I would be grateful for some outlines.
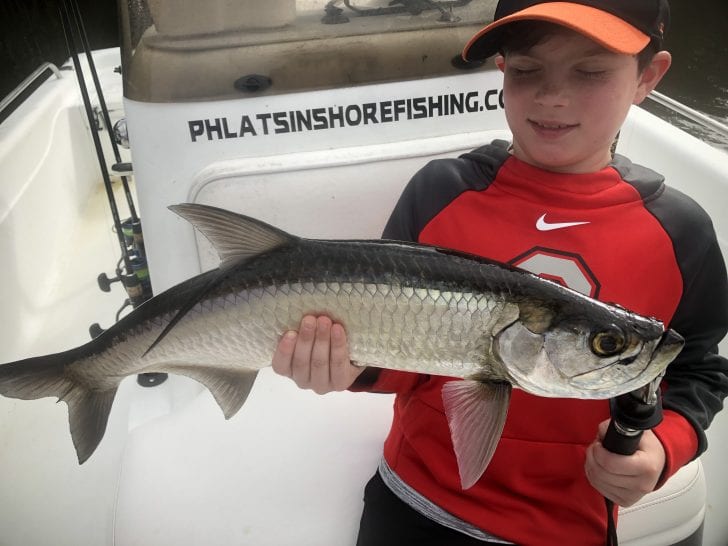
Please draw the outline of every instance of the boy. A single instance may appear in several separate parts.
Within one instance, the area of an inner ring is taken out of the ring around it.
[[[662,320],[687,338],[684,351],[668,369],[663,387],[664,421],[652,431],[645,431],[635,455],[623,456],[608,452],[601,444],[609,417],[609,402],[539,398],[514,390],[504,434],[486,472],[472,488],[462,491],[441,398],[442,385],[451,379],[352,366],[349,359],[344,325],[334,324],[326,317],[304,317],[299,330],[284,335],[273,358],[274,370],[319,393],[346,389],[396,393],[394,419],[378,472],[366,487],[359,545],[460,544],[604,544],[607,522],[603,496],[623,506],[633,504],[706,448],[705,430],[728,392],[728,362],[717,355],[717,344],[728,329],[728,291],[725,268],[710,220],[694,202],[663,184],[662,176],[611,153],[611,146],[632,104],[639,104],[661,79],[672,61],[661,45],[670,16],[666,0],[582,0],[570,2],[499,0],[494,22],[475,35],[462,53],[468,62],[496,55],[496,65],[503,71],[506,118],[514,136],[511,145],[498,141],[458,158],[432,162],[415,175],[402,195],[384,231],[384,238],[415,241],[447,247],[514,264],[553,278],[598,298]]]

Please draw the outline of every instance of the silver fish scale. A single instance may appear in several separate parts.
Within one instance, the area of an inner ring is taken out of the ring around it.
[[[347,327],[351,358],[359,363],[416,372],[463,377],[482,371],[491,342],[490,334],[505,304],[485,295],[376,283],[344,282],[291,282],[272,286],[255,287],[211,299],[194,307],[144,360],[150,366],[173,362],[176,366],[201,365],[261,368],[270,364],[273,352],[281,334],[297,327],[304,314],[327,314]],[[495,369],[494,376],[501,377],[501,372]]]
[[[111,343],[109,348],[99,353],[93,354],[75,361],[67,367],[65,372],[75,383],[92,385],[102,390],[108,388],[115,388],[122,379],[129,375],[146,371],[142,356],[163,330],[175,313],[171,312],[152,318],[133,327],[117,336]]]

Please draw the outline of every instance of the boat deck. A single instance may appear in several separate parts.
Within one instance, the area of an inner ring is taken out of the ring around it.
[[[0,545],[180,545],[185,544],[320,545],[353,543],[360,511],[363,486],[376,467],[391,415],[391,396],[337,393],[322,397],[297,389],[292,383],[264,369],[243,411],[226,422],[209,393],[196,383],[178,376],[153,389],[142,388],[131,377],[121,384],[102,445],[83,466],[78,465],[68,429],[66,406],[51,399],[25,401],[0,398]],[[126,296],[117,283],[110,294],[99,291],[95,278],[103,271],[111,276],[120,254],[103,188],[97,177],[78,188],[69,218],[47,217],[57,199],[51,191],[56,174],[69,174],[53,162],[48,170],[38,166],[37,188],[20,188],[1,215],[0,248],[16,260],[7,262],[6,312],[1,317],[6,336],[0,346],[0,362],[71,348],[89,339],[88,328],[93,321],[108,327]],[[724,461],[728,446],[728,412],[720,413],[709,430],[710,450],[701,458],[707,479],[704,545],[717,546],[728,544],[728,480]],[[623,546],[662,544],[658,535],[639,541],[645,519],[632,509],[634,525],[622,527]],[[52,252],[32,236],[33,231],[49,229],[48,224],[62,227],[62,236],[53,238]],[[674,496],[689,490],[700,498],[703,489],[694,487],[695,466]],[[84,128],[81,110],[72,105],[68,111],[76,131]],[[649,123],[625,130],[625,146],[643,130]],[[722,202],[716,198],[707,204],[720,222]],[[94,159],[71,178],[96,169]],[[694,524],[694,518],[679,513],[674,520]],[[29,239],[36,245],[29,249],[18,246]],[[653,502],[671,501],[670,495]]]

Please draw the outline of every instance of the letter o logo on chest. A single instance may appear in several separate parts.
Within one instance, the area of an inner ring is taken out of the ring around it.
[[[509,264],[525,270],[568,287],[590,297],[597,298],[600,290],[600,284],[582,257],[576,254],[540,247],[536,247],[510,261]]]

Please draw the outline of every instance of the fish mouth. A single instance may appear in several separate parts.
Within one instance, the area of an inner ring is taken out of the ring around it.
[[[654,352],[653,355],[657,353],[669,357],[670,363],[676,357],[685,345],[685,341],[683,337],[672,329],[668,329],[663,335]]]

